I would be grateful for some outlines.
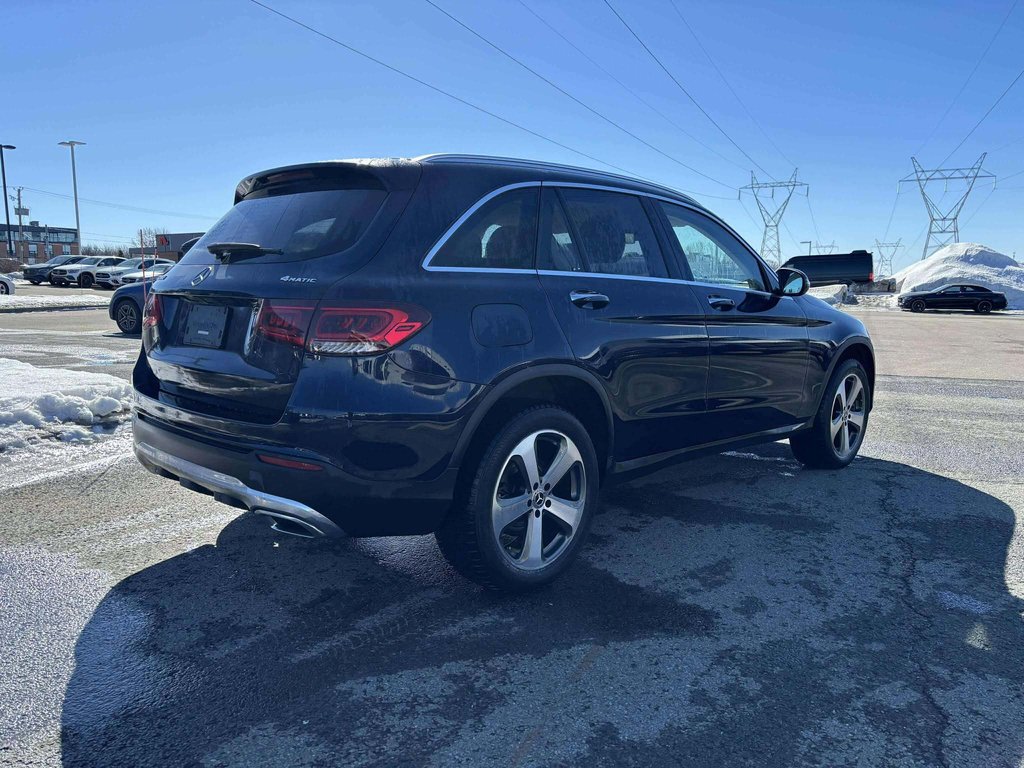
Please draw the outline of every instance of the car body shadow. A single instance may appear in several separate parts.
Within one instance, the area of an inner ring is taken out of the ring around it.
[[[843,472],[807,472],[793,463],[783,445],[687,463],[634,483],[608,489],[584,557],[552,588],[509,598],[483,593],[452,574],[428,537],[333,544],[276,537],[249,514],[224,528],[214,546],[203,546],[135,573],[110,590],[81,634],[62,712],[62,750],[66,765],[468,765],[855,764],[1016,764],[1024,753],[1021,622],[1023,602],[1008,591],[1003,571],[1015,519],[1006,503],[959,482],[899,464],[862,457]]]

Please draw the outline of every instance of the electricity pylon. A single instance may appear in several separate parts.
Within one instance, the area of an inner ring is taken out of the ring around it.
[[[751,183],[740,189],[740,194],[745,190],[750,191],[756,201],[764,222],[764,231],[761,248],[761,256],[773,267],[780,266],[782,259],[778,230],[782,217],[795,190],[800,187],[809,188],[806,183],[796,181],[797,169],[795,169],[789,181],[758,182],[753,171],[751,173]],[[776,190],[782,190],[785,194],[780,196],[781,202],[775,201]],[[765,203],[769,196],[775,205]]]
[[[835,240],[828,244],[824,244],[817,242],[814,247],[815,253],[819,255],[831,255],[835,251],[836,247]]]
[[[922,261],[940,248],[959,241],[958,217],[963,208],[967,198],[978,178],[996,178],[993,174],[983,171],[982,165],[988,153],[983,153],[976,163],[968,168],[953,168],[926,170],[922,167],[915,157],[911,157],[915,173],[900,180],[900,184],[916,180],[929,215],[929,227],[922,254]],[[962,195],[947,209],[941,208],[927,193],[926,184],[937,181],[944,181],[944,191],[948,191],[950,181],[966,181],[966,188]]]
[[[895,257],[898,250],[904,247],[901,243],[901,237],[897,241],[884,243],[875,240],[875,249],[878,254],[876,268],[876,275],[888,277],[893,275],[893,266]]]

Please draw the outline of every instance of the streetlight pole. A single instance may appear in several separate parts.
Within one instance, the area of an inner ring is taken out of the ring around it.
[[[77,177],[75,159],[75,147],[79,145],[84,145],[85,142],[73,140],[60,141],[58,145],[70,147],[72,168],[74,200],[76,220],[76,238],[81,252],[82,245],[79,214],[79,206],[77,188]]]
[[[12,234],[10,220],[5,167],[4,158],[4,150],[13,150],[17,148],[14,145],[0,144],[0,175],[2,179],[6,224],[6,233],[8,256],[14,258]]]

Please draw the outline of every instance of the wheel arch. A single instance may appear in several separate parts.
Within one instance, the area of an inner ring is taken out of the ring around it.
[[[472,471],[475,462],[465,458],[479,455],[498,429],[514,414],[531,406],[546,403],[564,408],[581,421],[594,442],[600,465],[602,478],[607,474],[613,454],[613,422],[611,405],[603,386],[595,376],[572,364],[543,364],[522,369],[508,375],[493,386],[471,416],[454,451],[452,464],[459,467],[460,481],[464,472]]]
[[[829,381],[838,366],[849,359],[855,359],[863,366],[868,376],[870,397],[868,405],[869,410],[873,407],[876,373],[876,364],[872,345],[868,337],[856,336],[847,339],[836,349],[824,380]],[[825,396],[827,387],[822,390],[821,399]],[[819,397],[819,407],[821,401]]]

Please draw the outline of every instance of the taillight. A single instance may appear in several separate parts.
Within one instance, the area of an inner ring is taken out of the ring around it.
[[[306,347],[315,354],[337,355],[354,355],[379,353],[398,345],[414,335],[429,322],[430,317],[426,310],[416,306],[391,304],[386,306],[326,306],[319,309],[314,320]]]
[[[874,272],[870,272],[868,278],[868,282],[873,282],[875,278]]]
[[[143,324],[143,328],[157,327],[162,319],[162,302],[159,294],[151,291],[148,295],[144,309]]]
[[[268,339],[301,347],[305,344],[306,336],[315,306],[315,302],[279,301],[264,300],[260,307],[255,327],[256,333]]]

